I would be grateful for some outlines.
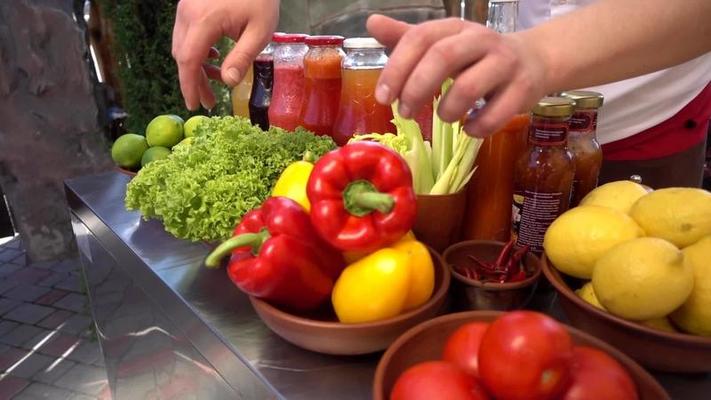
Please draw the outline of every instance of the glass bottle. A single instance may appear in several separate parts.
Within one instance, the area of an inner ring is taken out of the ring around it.
[[[333,138],[338,145],[345,145],[354,134],[395,132],[395,128],[391,121],[393,117],[391,108],[380,104],[376,101],[374,93],[378,79],[388,59],[384,46],[372,38],[351,38],[344,41],[344,47],[346,54],[342,66],[342,83],[339,110],[333,130]]]
[[[575,177],[573,185],[573,193],[571,197],[571,207],[576,207],[585,195],[597,187],[599,175],[603,159],[602,149],[597,139],[596,133],[598,110],[603,104],[604,98],[602,94],[591,91],[570,91],[563,93],[563,96],[574,100],[576,104],[574,113],[570,121],[570,126],[568,138],[568,147],[573,155],[575,163]]]
[[[341,46],[344,40],[343,36],[309,36],[305,42],[309,49],[304,59],[304,73],[305,77],[304,94],[304,101],[301,111],[301,121],[303,127],[319,135],[331,135],[339,107],[341,86],[341,65],[344,55]]]
[[[253,83],[253,68],[251,65],[247,71],[244,78],[231,90],[231,99],[233,115],[236,116],[247,118],[249,117],[249,104]]]
[[[289,131],[295,130],[300,124],[300,118],[304,87],[304,57],[308,49],[304,42],[307,36],[303,34],[289,34],[277,33],[272,37],[275,44],[273,60],[274,64],[274,75],[272,99],[268,112],[270,125],[279,127]]]
[[[466,214],[462,235],[465,240],[494,240],[507,242],[510,238],[512,202],[513,194],[514,164],[525,148],[530,118],[527,114],[520,114],[511,119],[504,127],[484,140],[475,161],[477,168],[468,186]],[[487,27],[501,33],[515,32],[518,16],[518,0],[491,0],[489,6]]]
[[[562,97],[545,97],[532,109],[527,151],[516,161],[514,173],[514,190],[512,212],[512,234],[518,246],[528,245],[533,252],[540,254],[543,250],[543,237],[550,224],[569,207],[575,170],[575,164],[571,153],[567,148],[567,139],[570,119],[574,111],[575,101]]]
[[[264,130],[268,130],[270,125],[268,115],[272,94],[274,66],[273,59],[273,43],[269,43],[261,53],[257,57],[253,63],[254,76],[249,105],[249,116],[252,124],[257,125]]]

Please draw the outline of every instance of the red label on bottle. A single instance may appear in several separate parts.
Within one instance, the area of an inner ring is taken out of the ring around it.
[[[563,211],[563,193],[559,192],[551,193],[547,193],[528,191],[514,193],[512,216],[512,232],[518,246],[528,245],[531,251],[540,254],[543,252],[543,239],[546,231],[551,224]]]
[[[533,118],[529,138],[535,145],[561,145],[566,142],[568,131],[568,121],[557,121],[540,118]]]
[[[570,120],[570,126],[569,131],[570,135],[595,131],[597,126],[597,110],[579,110],[581,111],[576,111]]]

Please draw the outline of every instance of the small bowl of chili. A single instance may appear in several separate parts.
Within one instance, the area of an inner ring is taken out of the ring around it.
[[[526,248],[515,248],[513,242],[506,243],[498,241],[471,240],[457,243],[447,248],[443,255],[443,259],[450,269],[453,279],[452,290],[457,308],[461,310],[494,310],[505,311],[523,308],[529,303],[537,287],[541,273],[540,259]]]

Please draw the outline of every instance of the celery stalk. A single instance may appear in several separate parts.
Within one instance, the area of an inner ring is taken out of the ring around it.
[[[397,102],[392,103],[392,109],[394,117],[393,122],[397,129],[399,135],[404,136],[407,143],[407,150],[405,154],[401,154],[406,161],[411,170],[413,177],[413,186],[416,193],[428,193],[434,183],[433,171],[429,153],[431,152],[423,139],[419,126],[415,120],[403,118],[397,111]]]

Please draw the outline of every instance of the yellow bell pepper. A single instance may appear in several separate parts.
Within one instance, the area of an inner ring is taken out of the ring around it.
[[[428,249],[421,243],[406,237],[390,247],[379,250],[364,257],[346,267],[337,281],[332,292],[332,303],[339,321],[346,323],[359,323],[370,322],[394,317],[427,301],[431,296],[434,285],[434,268]]]
[[[289,198],[297,202],[308,212],[310,211],[310,204],[306,192],[306,188],[309,177],[314,166],[311,162],[305,161],[296,161],[288,166],[281,174],[274,186],[271,195],[273,197],[281,196]]]
[[[349,265],[355,262],[368,255],[370,253],[366,252],[351,251],[347,251],[343,253],[345,261]],[[416,240],[414,233],[412,231],[408,231],[400,240],[398,243],[404,241],[412,240]]]

